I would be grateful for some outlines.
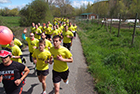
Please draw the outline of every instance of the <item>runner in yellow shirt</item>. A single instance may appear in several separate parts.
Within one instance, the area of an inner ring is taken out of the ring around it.
[[[52,79],[54,84],[55,92],[55,94],[59,94],[60,84],[61,79],[63,79],[63,80],[67,85],[69,81],[68,79],[69,71],[69,69],[67,63],[67,62],[72,63],[73,61],[72,55],[68,49],[60,45],[61,43],[61,37],[58,35],[57,35],[53,37],[53,41],[54,47],[51,48],[50,51],[52,55],[54,60],[53,69],[53,75]],[[52,64],[52,62],[49,63]]]
[[[35,31],[34,29],[35,38],[40,39],[41,39],[41,36],[40,36],[42,32],[40,28],[38,28],[38,25],[35,25]]]
[[[48,26],[50,25],[48,23],[46,26],[45,34],[47,39],[51,41],[52,32],[52,28]]]
[[[54,35],[59,35],[59,30],[57,30],[55,24],[53,27],[52,33],[52,37],[56,36]]]
[[[13,38],[15,46],[16,45],[22,50],[23,45],[21,41],[15,37],[15,34],[13,32]]]
[[[47,24],[50,25],[48,26],[52,28],[53,26],[50,22],[49,20]]]
[[[61,28],[60,29],[59,25],[56,25],[56,28],[58,31],[60,37],[62,33],[63,32]]]
[[[49,73],[49,65],[48,67],[49,60],[51,56],[51,53],[49,51],[45,50],[45,41],[41,39],[39,41],[39,49],[36,49],[32,55],[34,63],[36,64],[37,74],[39,80],[42,84],[42,86],[43,92],[40,94],[46,94],[46,78]]]
[[[41,31],[42,29],[42,27],[40,23],[38,23],[38,27]]]
[[[69,51],[71,46],[73,35],[73,33],[72,32],[68,30],[68,26],[65,26],[65,31],[63,33],[63,46],[69,49]]]
[[[22,52],[20,48],[18,46],[14,44],[14,40],[13,39],[9,45],[10,45],[10,48],[12,52],[12,56],[11,60],[21,63],[22,63],[22,59],[21,61],[22,56]]]
[[[46,36],[45,33],[42,33],[41,35],[41,39],[45,41],[45,48],[46,50],[50,50],[51,46],[52,48],[52,44],[47,38],[46,40]],[[38,42],[38,46],[39,48],[39,44]]]
[[[37,47],[37,45],[39,41],[39,40],[35,38],[33,33],[30,33],[30,37],[26,37],[25,35],[27,32],[27,28],[25,28],[22,35],[22,38],[27,41],[29,49],[30,55],[30,61],[33,62],[32,55],[32,54]]]
[[[77,25],[75,24],[73,25],[74,31],[74,38],[76,38],[77,29]]]
[[[1,45],[1,49],[6,50],[7,48],[8,50],[10,46],[9,45],[9,44],[5,45]]]
[[[47,24],[43,23],[43,26],[41,30],[43,31],[41,32],[46,32],[46,25]]]
[[[35,27],[35,23],[32,23],[31,32],[34,33]]]

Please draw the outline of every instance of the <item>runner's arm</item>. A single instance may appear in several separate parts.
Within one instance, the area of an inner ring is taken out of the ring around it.
[[[0,84],[2,82],[3,78],[2,74],[0,77]]]
[[[36,58],[33,58],[33,61],[36,65],[37,61]]]
[[[18,87],[20,84],[23,80],[24,78],[25,80],[25,78],[28,74],[30,71],[26,66],[23,72],[24,72],[24,73],[20,79],[15,80],[15,83]]]
[[[72,63],[73,62],[73,58],[72,57],[68,58],[66,58],[66,59],[61,56],[62,55],[57,55],[57,59],[61,61],[66,62]]]

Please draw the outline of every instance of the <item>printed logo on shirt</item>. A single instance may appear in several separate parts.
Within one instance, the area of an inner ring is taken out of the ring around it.
[[[7,70],[3,71],[0,71],[0,75],[3,75],[3,79],[8,80],[14,80],[14,70]]]

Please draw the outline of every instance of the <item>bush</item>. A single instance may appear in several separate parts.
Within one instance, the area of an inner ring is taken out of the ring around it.
[[[48,3],[47,3],[43,0],[36,0],[34,1],[30,4],[25,6],[25,7],[21,9],[20,14],[21,17],[20,22],[20,26],[30,26],[32,22],[37,23],[46,23],[48,21],[52,21],[53,17],[51,14]]]

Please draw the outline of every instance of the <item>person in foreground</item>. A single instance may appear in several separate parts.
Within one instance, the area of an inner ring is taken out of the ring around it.
[[[12,55],[11,52],[10,52],[6,50],[1,50],[0,53],[0,55],[2,62],[0,65],[0,82],[2,82],[5,90],[6,94],[22,94],[23,84],[24,86],[23,81],[28,74],[30,70],[24,65],[22,64],[11,60]],[[24,71],[24,75],[23,73]]]
[[[69,69],[67,63],[67,62],[72,63],[73,61],[72,55],[70,51],[66,48],[60,45],[61,43],[61,36],[57,35],[53,37],[53,41],[54,47],[50,48],[50,51],[53,57],[54,61],[53,67],[53,71],[51,72],[53,72],[53,76],[52,78],[54,85],[55,90],[55,94],[59,94],[60,82],[62,78],[63,80],[67,85],[68,83],[69,79],[68,81]],[[52,64],[52,62],[50,59],[50,64]]]
[[[46,94],[46,80],[47,76],[49,73],[49,65],[48,65],[51,55],[51,53],[47,50],[45,49],[46,43],[45,45],[45,40],[40,39],[39,41],[39,45],[38,49],[36,49],[32,55],[34,63],[36,64],[37,71],[37,75],[39,80],[42,84],[42,86],[43,92],[40,94]]]

